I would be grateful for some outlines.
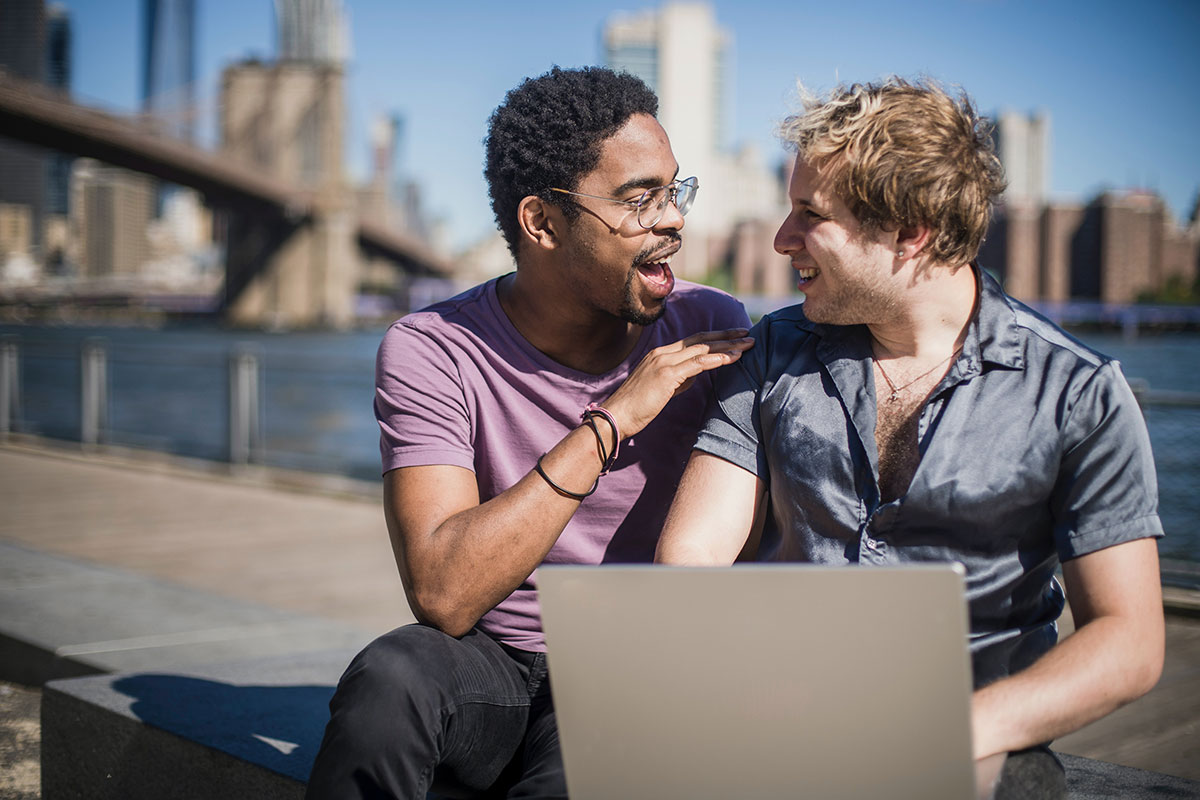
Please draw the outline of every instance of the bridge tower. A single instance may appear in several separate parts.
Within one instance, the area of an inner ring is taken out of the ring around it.
[[[221,152],[270,176],[303,187],[311,199],[306,215],[281,216],[250,207],[229,212],[226,226],[227,261],[226,300],[229,320],[236,324],[293,327],[321,326],[346,327],[351,323],[361,268],[356,235],[354,199],[343,169],[344,76],[341,64],[288,61],[276,63],[247,62],[228,67],[223,75],[221,105]]]

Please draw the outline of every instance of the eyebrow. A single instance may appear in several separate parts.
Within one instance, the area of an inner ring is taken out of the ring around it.
[[[660,182],[661,178],[645,176],[645,177],[635,178],[625,182],[612,191],[614,196],[619,196],[635,189],[641,189],[646,190],[666,184]],[[677,166],[671,180],[673,180],[679,175],[679,167]]]

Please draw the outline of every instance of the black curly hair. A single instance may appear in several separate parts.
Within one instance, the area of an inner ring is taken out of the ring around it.
[[[587,67],[563,70],[556,66],[541,76],[527,79],[508,93],[489,119],[484,173],[488,183],[493,212],[513,256],[517,256],[518,229],[517,208],[524,197],[533,195],[560,206],[569,220],[579,215],[573,204],[561,202],[557,193],[549,192],[550,186],[574,191],[580,179],[596,167],[602,143],[618,131],[632,115],[642,113],[656,117],[659,99],[637,76],[600,67]]]

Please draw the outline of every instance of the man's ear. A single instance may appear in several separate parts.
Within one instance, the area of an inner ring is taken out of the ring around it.
[[[910,227],[901,227],[897,233],[896,251],[903,251],[903,258],[912,258],[918,256],[934,235],[929,227],[922,225]]]
[[[558,208],[533,195],[528,195],[522,199],[518,206],[517,213],[521,235],[531,245],[545,249],[555,249],[558,245],[558,234],[564,222],[561,212]]]

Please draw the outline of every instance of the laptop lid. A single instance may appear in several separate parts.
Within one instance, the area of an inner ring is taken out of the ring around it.
[[[971,680],[963,577],[958,566],[938,565],[879,568],[760,564],[719,568],[680,568],[660,566],[545,566],[539,570],[539,588],[552,691],[571,800],[626,798],[972,798],[975,791],[970,729]]]

